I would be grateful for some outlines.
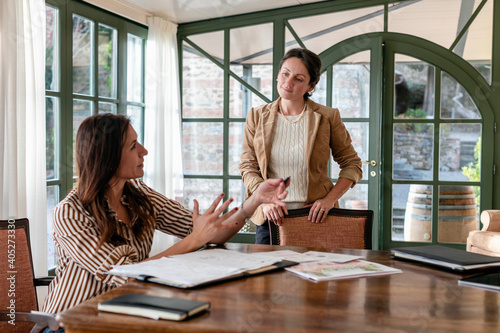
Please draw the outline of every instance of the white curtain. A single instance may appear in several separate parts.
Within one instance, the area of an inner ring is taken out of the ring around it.
[[[45,27],[45,0],[0,0],[0,219],[28,217],[30,224],[30,233],[35,275],[47,275],[46,183],[45,146]]]
[[[177,54],[177,25],[157,17],[149,17],[148,22],[148,36],[146,54],[146,67],[145,84],[146,90],[145,133],[145,147],[150,151],[146,159],[144,181],[151,187],[170,198],[182,202],[183,184],[183,177],[181,145],[180,96]],[[172,244],[174,240],[157,232],[153,244],[152,255]]]

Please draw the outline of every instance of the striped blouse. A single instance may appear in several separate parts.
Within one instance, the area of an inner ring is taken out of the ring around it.
[[[57,261],[56,277],[51,283],[42,311],[52,313],[57,313],[63,311],[125,283],[127,278],[103,274],[112,268],[112,265],[122,265],[140,262],[148,258],[152,243],[154,230],[146,230],[145,239],[142,243],[127,225],[120,223],[118,232],[127,240],[127,244],[116,246],[106,242],[96,252],[96,247],[101,236],[94,219],[84,208],[78,197],[77,191],[73,190],[53,209],[54,238]],[[183,238],[192,232],[192,212],[177,202],[169,199],[145,185],[141,180],[129,180],[130,184],[146,194],[153,205],[156,224],[156,229],[177,237]]]

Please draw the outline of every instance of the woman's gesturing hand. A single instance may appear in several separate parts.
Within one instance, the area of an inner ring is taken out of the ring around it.
[[[260,204],[267,203],[272,203],[282,207],[286,207],[286,203],[282,201],[287,197],[288,191],[286,190],[287,184],[286,186],[282,179],[269,179],[262,183],[261,183],[257,189],[252,195],[256,197]]]
[[[222,214],[233,201],[233,198],[228,199],[217,208],[225,194],[220,194],[214,201],[204,214],[199,215],[199,203],[194,199],[193,220],[193,230],[191,236],[196,242],[196,244],[201,246],[216,239],[221,241],[221,235],[224,235],[224,230],[233,229],[240,223],[240,228],[244,223],[243,217],[246,213],[251,215],[261,203],[270,203],[279,209],[283,209],[287,214],[286,205],[282,200],[287,196],[286,186],[282,179],[271,179],[261,183],[257,190],[253,194],[245,203],[245,208],[247,212],[241,215],[237,215],[236,218],[230,218],[237,213],[238,208],[234,208],[223,216]]]
[[[192,236],[199,240],[200,244],[202,245],[207,243],[216,237],[222,229],[223,230],[235,227],[230,224],[222,224],[224,222],[237,212],[237,208],[234,208],[226,214],[221,215],[234,200],[231,198],[227,200],[218,208],[217,207],[224,196],[222,192],[214,201],[204,214],[200,215],[199,212],[199,204],[197,200],[194,200],[193,219],[193,229]]]

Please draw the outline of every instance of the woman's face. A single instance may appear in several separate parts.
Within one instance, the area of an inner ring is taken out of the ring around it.
[[[115,177],[126,180],[139,178],[144,175],[144,163],[144,156],[148,154],[148,152],[137,140],[137,134],[130,124],[128,127],[125,144],[122,149],[120,164],[115,174]]]
[[[306,67],[300,58],[291,57],[284,62],[279,72],[278,77],[277,89],[279,94],[282,99],[293,101],[299,100],[303,100],[303,96],[308,92],[313,90],[314,86],[309,84],[311,78]]]

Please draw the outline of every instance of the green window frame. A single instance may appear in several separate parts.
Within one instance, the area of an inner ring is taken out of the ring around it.
[[[50,48],[46,48],[46,72],[47,124],[47,170],[51,170],[47,177],[47,189],[48,261],[51,274],[56,263],[51,233],[52,220],[49,213],[55,205],[69,193],[76,185],[76,175],[74,163],[74,137],[79,123],[75,122],[77,112],[75,100],[89,106],[87,116],[101,112],[111,112],[130,116],[141,140],[143,139],[145,106],[144,95],[145,50],[147,37],[147,27],[88,4],[73,0],[46,0],[46,7],[49,12],[47,25]],[[85,76],[76,68],[82,60],[81,53],[74,52],[77,18],[80,18],[81,26],[91,27],[86,36],[90,43],[82,47],[80,51],[88,53],[89,64],[87,68],[89,77],[88,86],[83,87],[89,91],[75,93],[75,80]],[[136,69],[134,73],[129,75],[130,61]],[[127,90],[134,89],[134,94],[127,94]]]
[[[384,41],[399,38],[425,48],[427,41],[420,43],[413,41],[421,37],[390,30],[389,13],[400,8],[407,8],[418,2],[408,1],[356,1],[338,0],[297,6],[241,15],[220,19],[181,24],[178,28],[178,41],[180,77],[181,87],[183,87],[183,74],[188,66],[183,63],[183,55],[187,52],[197,54],[202,58],[212,62],[222,73],[223,83],[223,115],[216,118],[195,117],[186,115],[184,102],[182,102],[182,124],[213,122],[219,122],[223,130],[221,144],[223,166],[222,172],[218,175],[184,173],[185,180],[195,179],[202,180],[218,179],[221,186],[221,190],[228,194],[230,180],[242,179],[226,171],[230,147],[230,134],[227,130],[230,124],[244,121],[244,116],[237,118],[230,118],[230,100],[229,83],[233,78],[255,95],[259,93],[250,82],[235,74],[231,69],[230,59],[231,41],[230,32],[235,29],[268,24],[273,27],[267,37],[272,40],[272,47],[266,51],[272,53],[272,73],[271,80],[276,77],[280,58],[290,46],[290,35],[295,41],[297,46],[308,46],[308,39],[350,26],[382,14],[382,29],[374,33],[365,33],[369,38],[363,39],[363,34],[351,37],[349,46],[340,40],[329,49],[322,51],[326,61],[335,53],[349,51],[349,47],[367,49],[367,41],[380,36],[379,48],[373,48],[378,52],[377,57],[381,57],[385,46]],[[500,82],[500,65],[499,61],[500,43],[497,37],[490,41],[492,50],[490,78],[484,81],[479,71],[471,69],[459,52],[452,54],[460,45],[483,6],[493,4],[493,36],[500,34],[500,24],[496,18],[500,17],[500,0],[483,0],[478,2],[470,13],[460,17],[459,28],[455,41],[450,45],[444,46],[450,50],[443,52],[443,45],[435,44],[433,50],[440,54],[444,52],[448,60],[459,63],[470,73],[470,77],[461,77],[468,85],[480,83],[476,96],[490,105],[494,116],[500,115],[500,97],[493,96],[493,92]],[[488,123],[482,134],[483,149],[482,156],[487,161],[493,161],[493,174],[483,172],[481,182],[472,182],[473,185],[482,187],[480,209],[500,208],[500,196],[498,187],[488,185],[500,179],[500,174],[495,172],[495,165],[500,158],[500,154],[495,154],[490,145],[499,139]],[[367,9],[372,7],[373,11],[360,18],[308,35],[295,31],[293,21],[326,14],[341,13],[345,11]],[[387,192],[382,181],[378,193],[369,193],[370,197],[380,197],[379,209],[380,213],[375,217],[380,221],[375,232],[381,239],[374,244],[386,249],[389,243],[383,240],[390,229],[391,214],[390,210],[391,198],[383,196]],[[215,45],[222,45],[217,55],[211,54],[203,48],[208,42],[199,36],[218,34],[222,36]],[[386,158],[389,142],[385,142],[385,146],[381,144],[380,159],[385,158],[384,165],[377,169],[380,179],[387,177],[392,168],[388,167]],[[323,104],[332,105],[331,73],[332,63],[325,61],[326,65],[327,93]],[[382,111],[382,82],[376,88],[380,100],[371,101]],[[382,116],[377,126],[382,130],[392,123]],[[252,242],[252,234],[236,236],[233,240]],[[382,58],[377,58],[378,65],[370,70],[382,74]],[[263,102],[273,100],[278,96],[274,86],[271,98],[262,98]],[[491,117],[483,115],[482,120],[470,121],[479,123]],[[369,140],[374,143],[385,136],[381,136]],[[344,119],[346,123],[360,119]],[[362,182],[370,183],[371,178]],[[242,196],[234,201],[242,201]],[[483,165],[484,171],[490,170]],[[182,92],[181,101],[185,98]],[[490,107],[482,107],[487,111]]]

